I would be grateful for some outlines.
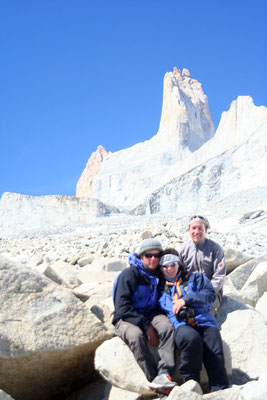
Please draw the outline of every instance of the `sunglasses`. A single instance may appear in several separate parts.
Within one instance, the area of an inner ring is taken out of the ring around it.
[[[177,263],[173,263],[175,262],[168,264],[167,265],[163,265],[162,268],[166,269],[170,267],[173,268],[177,266],[179,264]]]
[[[151,257],[160,258],[161,256],[161,254],[160,253],[154,254],[149,253],[145,253],[144,256],[147,258],[153,258]]]
[[[190,221],[196,218],[198,218],[204,221],[205,221],[205,218],[203,216],[197,215],[195,215],[191,217],[190,220]]]

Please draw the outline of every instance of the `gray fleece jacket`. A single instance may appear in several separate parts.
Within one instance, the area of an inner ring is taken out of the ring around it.
[[[224,258],[224,253],[222,247],[218,244],[210,239],[205,238],[201,243],[195,244],[192,239],[185,243],[179,250],[179,254],[181,262],[192,272],[201,272],[205,274],[210,280],[214,288],[216,293],[223,287],[225,281],[226,273],[226,266]]]

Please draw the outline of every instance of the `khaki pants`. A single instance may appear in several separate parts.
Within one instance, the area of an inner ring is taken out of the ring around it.
[[[158,348],[159,360],[157,364],[150,351],[146,335],[139,327],[125,321],[121,320],[118,321],[115,326],[115,333],[126,343],[133,353],[138,364],[143,371],[148,381],[152,381],[160,372],[171,374],[175,366],[174,353],[174,334],[172,325],[169,320],[165,315],[161,314],[156,316],[152,319],[151,324],[158,334],[159,340],[159,344]]]

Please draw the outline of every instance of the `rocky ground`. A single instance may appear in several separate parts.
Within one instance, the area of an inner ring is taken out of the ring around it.
[[[158,237],[164,246],[171,246],[178,248],[188,238],[187,227],[189,216],[180,217],[155,215],[147,216],[129,216],[120,214],[106,217],[92,218],[91,223],[78,226],[66,226],[58,228],[51,227],[36,231],[24,232],[12,237],[0,237],[1,242],[1,253],[9,258],[18,260],[23,263],[28,263],[37,258],[44,261],[51,262],[61,259],[66,260],[76,256],[82,257],[88,253],[106,257],[127,257],[130,251],[134,251],[142,239],[146,235],[146,231],[150,231],[153,237]],[[267,228],[267,211],[258,209],[245,213],[241,213],[233,215],[207,214],[211,227],[208,236],[219,243],[226,249],[234,249],[243,253],[250,257],[261,256],[267,252]]]
[[[2,236],[0,242],[0,299],[2,306],[0,312],[0,387],[17,400],[66,400],[137,400],[142,395],[149,395],[147,383],[128,350],[117,338],[113,338],[111,290],[115,276],[126,266],[129,252],[134,251],[142,239],[150,236],[157,237],[164,247],[169,246],[177,248],[188,238],[187,227],[189,216],[142,216],[112,215],[107,217],[91,218],[91,222],[85,225],[48,228],[38,231],[24,232],[12,237]],[[218,322],[221,326],[228,371],[237,389],[227,392],[224,397],[206,397],[212,399],[262,400],[261,396],[267,392],[267,377],[262,373],[266,370],[267,348],[266,316],[267,268],[267,246],[266,233],[267,212],[262,208],[245,212],[241,207],[239,212],[207,213],[211,226],[209,237],[220,243],[225,251],[228,273],[225,289],[225,303],[220,312]],[[175,399],[182,395],[184,399],[201,399],[212,394],[203,395],[204,379],[201,388],[193,386],[177,388],[169,397]],[[245,391],[258,393],[256,397],[244,397]],[[97,380],[96,369],[108,382]],[[8,399],[5,394],[0,392],[0,399]],[[84,385],[91,382],[81,390],[76,392],[78,387]],[[138,378],[138,384],[133,383],[133,376]],[[94,351],[97,355],[94,362]]]

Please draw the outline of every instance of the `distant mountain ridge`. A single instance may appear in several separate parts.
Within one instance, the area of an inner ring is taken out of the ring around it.
[[[195,209],[199,206],[206,207],[214,200],[218,201],[224,196],[260,186],[266,186],[267,156],[267,108],[263,106],[257,107],[250,96],[241,96],[232,102],[229,111],[223,112],[216,134],[209,110],[207,98],[199,82],[191,78],[188,69],[180,71],[175,67],[173,72],[166,73],[164,79],[162,114],[158,132],[151,139],[115,153],[105,153],[105,157],[101,156],[104,150],[102,146],[91,156],[83,173],[77,184],[77,197],[91,196],[107,204],[138,213],[160,213],[169,210],[176,211],[179,203],[179,210]],[[92,163],[97,154],[101,162],[92,168]]]
[[[4,193],[0,201],[0,226],[1,236],[18,235],[30,235],[36,232],[51,232],[91,223],[97,217],[119,214],[144,215],[159,214],[159,216],[182,216],[200,212],[226,219],[231,213],[242,214],[257,210],[267,210],[267,108],[263,106],[255,106],[251,97],[242,95],[232,102],[229,110],[223,113],[216,133],[210,116],[207,99],[199,82],[191,78],[188,70],[179,71],[175,69],[165,75],[162,112],[159,130],[151,139],[115,153],[108,152],[101,145],[90,157],[77,185],[77,196],[29,196],[13,193]]]

